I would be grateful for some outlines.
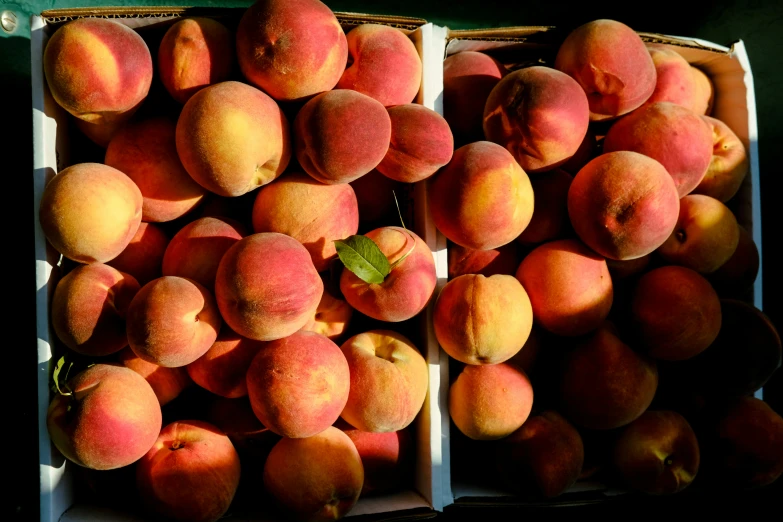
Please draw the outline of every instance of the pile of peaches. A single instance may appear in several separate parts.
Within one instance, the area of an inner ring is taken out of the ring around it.
[[[462,52],[447,57],[444,66],[444,112],[458,146],[450,163],[436,174],[428,192],[434,222],[449,241],[449,279],[435,304],[434,327],[440,346],[452,357],[449,409],[453,423],[451,461],[456,482],[491,485],[531,498],[558,497],[581,479],[654,495],[681,492],[698,476],[705,485],[733,488],[763,486],[783,475],[783,417],[754,396],[781,364],[781,340],[770,321],[747,301],[759,268],[759,251],[731,209],[739,206],[736,196],[750,168],[746,149],[730,127],[710,115],[714,97],[711,79],[670,47],[645,43],[630,27],[612,20],[597,20],[574,29],[542,64],[509,69],[488,53]]]

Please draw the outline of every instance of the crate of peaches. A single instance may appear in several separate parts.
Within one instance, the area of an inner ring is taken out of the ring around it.
[[[435,176],[429,191],[432,217],[448,248],[448,282],[439,294],[434,313],[434,328],[440,345],[449,356],[449,407],[450,503],[593,503],[627,490],[655,495],[717,488],[732,490],[768,485],[783,473],[783,419],[761,400],[761,388],[781,364],[781,339],[761,310],[759,193],[752,77],[742,41],[730,49],[701,41],[639,33],[615,20],[595,20],[569,32],[540,27],[451,31],[444,45],[443,105],[457,147],[450,163]]]
[[[419,19],[334,13],[319,0],[261,0],[248,9],[129,8],[48,11],[33,19],[36,236],[42,520],[301,520],[332,520],[350,513],[371,518],[431,516],[440,506],[440,418],[430,413],[438,405],[439,352],[429,325],[437,279],[434,227],[429,227],[421,182],[450,161],[454,146],[448,123],[436,111],[424,66],[430,57],[432,26]]]

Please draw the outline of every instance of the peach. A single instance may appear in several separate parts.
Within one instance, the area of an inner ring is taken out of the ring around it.
[[[434,308],[433,323],[436,336],[441,347],[452,357],[466,364],[496,364],[508,360],[523,347],[532,329],[533,315],[530,300],[525,289],[514,276],[506,275],[485,276],[468,274],[458,277],[448,282],[441,291]]]
[[[303,244],[310,254],[316,270],[320,272],[327,269],[331,261],[338,257],[334,241],[346,238],[357,233],[359,224],[359,211],[355,193],[350,185],[344,183],[333,185],[324,184],[303,173],[293,172],[260,189],[257,195],[253,209],[252,221],[255,232],[275,232],[288,235]]]
[[[615,118],[630,112],[642,105],[654,92],[657,80],[655,65],[643,41],[631,28],[619,22],[605,19],[590,22],[579,27],[569,34],[558,50],[554,67],[574,78],[587,94],[591,122]]]
[[[655,66],[657,79],[656,88],[646,103],[669,102],[696,111],[697,102],[700,88],[688,62],[677,52],[659,44],[648,44],[647,46]]]
[[[172,368],[163,367],[146,361],[137,356],[129,346],[118,353],[118,359],[121,364],[139,374],[149,383],[162,407],[179,396],[192,382],[184,367]]]
[[[233,35],[223,24],[210,18],[194,17],[181,20],[170,27],[165,34],[158,49],[158,72],[164,87],[175,100],[183,104],[197,91],[207,86],[227,80],[231,74],[234,58],[234,48]]]
[[[142,285],[161,276],[161,270],[164,254],[169,243],[169,239],[160,227],[150,223],[142,222],[127,247],[116,257],[107,264],[122,272],[130,274]]]
[[[264,467],[264,485],[284,513],[291,518],[316,522],[340,519],[351,510],[359,498],[364,483],[364,471],[360,455],[350,438],[336,427],[329,427],[324,431],[312,437],[301,439],[283,438],[273,449]]]
[[[115,121],[105,121],[97,123],[86,121],[75,117],[71,120],[79,130],[94,143],[105,149],[109,144],[114,135],[127,123],[126,117]]]
[[[564,355],[560,383],[560,398],[564,414],[574,423],[585,428],[604,430],[616,428],[631,423],[645,412],[653,400],[658,384],[658,371],[654,360],[635,352],[618,337],[611,323],[606,323],[589,337],[577,343],[576,347]]]
[[[347,33],[348,55],[348,65],[337,83],[337,89],[350,89],[366,95],[378,101],[386,107],[411,103],[419,91],[422,75],[422,63],[415,45],[403,32],[390,26],[375,24],[361,24]]]
[[[323,293],[323,284],[306,249],[293,238],[279,233],[260,233],[251,235],[241,240],[228,249],[219,264],[215,284],[215,294],[218,306],[226,324],[243,337],[265,341],[279,339],[292,334],[303,327],[314,315]]]
[[[437,228],[451,241],[465,247],[483,250],[496,248],[509,243],[523,232],[532,218],[534,203],[533,190],[528,176],[508,151],[499,145],[484,140],[463,146],[455,151],[450,163],[435,176],[429,194],[429,201],[433,220]]]
[[[541,175],[531,177],[531,183],[536,202],[533,214],[529,224],[517,239],[521,243],[527,245],[538,244],[565,236],[568,231],[569,226],[567,202],[569,189],[574,178],[564,170],[557,169]]]
[[[362,431],[346,424],[337,426],[351,439],[359,453],[364,470],[364,484],[362,488],[361,496],[394,491],[401,488],[405,483],[411,481],[414,461],[414,441],[409,429],[393,432],[375,433]]]
[[[705,176],[693,192],[710,196],[723,202],[730,200],[738,191],[749,170],[749,159],[744,145],[734,132],[722,121],[703,115],[703,120],[707,122],[711,128],[713,136],[713,154]]]
[[[359,312],[380,321],[399,322],[412,318],[424,309],[432,296],[437,282],[433,255],[426,243],[417,234],[399,227],[383,227],[368,232],[366,236],[377,244],[381,251],[388,259],[391,265],[407,254],[406,258],[391,270],[382,283],[378,284],[367,283],[348,270],[343,270],[340,279],[340,289],[348,303]]]
[[[526,172],[530,173],[550,170],[565,162],[575,154],[585,138],[589,121],[589,111],[587,99],[579,84],[566,74],[550,67],[534,66],[515,71],[504,77],[493,89],[486,102],[483,118],[483,126],[486,139],[504,146]]]
[[[632,311],[633,329],[637,334],[639,342],[650,356],[660,359],[678,361],[695,356],[707,349],[717,337],[721,327],[721,305],[717,294],[707,280],[691,269],[677,266],[666,266],[648,272],[640,279],[635,288],[631,307]]]
[[[183,166],[177,154],[175,138],[176,125],[167,118],[156,118],[126,125],[114,135],[106,150],[105,164],[124,173],[137,185],[143,196],[142,219],[148,222],[161,222],[170,221],[186,214],[201,202],[206,190],[193,180]]]
[[[582,335],[599,327],[608,314],[613,301],[613,290],[611,278],[604,258],[597,255],[578,241],[567,239],[543,244],[531,252],[521,263],[516,274],[529,296],[535,321],[546,330],[561,336],[573,336]]]
[[[227,512],[239,485],[241,469],[239,457],[228,437],[216,427],[206,422],[195,420],[172,422],[163,429],[154,445],[139,462],[136,468],[136,482],[142,502],[152,513],[170,520],[194,522],[215,522]]]
[[[180,160],[190,176],[204,188],[219,195],[229,197],[239,196],[270,182],[282,174],[290,161],[291,151],[288,121],[274,100],[264,93],[248,85],[234,81],[226,81],[204,88],[192,96],[184,106],[177,122],[176,135],[176,147]]]
[[[388,177],[401,182],[412,183],[428,178],[450,161],[454,148],[454,143],[452,133],[446,120],[436,112],[421,105],[413,104],[402,104],[387,109],[391,120],[391,135],[389,148],[381,163],[377,166],[377,170]]]
[[[198,283],[188,279],[172,276],[164,276],[145,285],[136,295],[128,308],[127,317],[127,330],[130,347],[143,360],[167,367],[177,367],[189,364],[199,358],[214,344],[222,324],[222,320],[213,297],[209,290]]]
[[[210,289],[214,288],[217,270],[221,259],[228,249],[242,239],[245,234],[244,227],[230,219],[221,219],[210,217],[203,217],[192,222],[180,229],[170,242],[164,254],[162,264],[162,275],[184,277],[195,281]]]
[[[409,426],[423,406],[428,386],[428,367],[423,357],[409,339],[397,333],[387,330],[374,330],[354,336],[342,344],[341,349],[347,361],[350,375],[350,391],[341,417],[353,426],[363,431],[378,433],[399,431]]]
[[[685,266],[703,274],[708,274],[714,272],[729,260],[736,250],[739,240],[739,227],[733,213],[719,200],[703,195],[688,195],[680,200],[679,216],[674,230],[658,251],[661,257],[667,262]]]
[[[715,443],[716,474],[723,484],[743,488],[753,488],[769,485],[783,475],[783,418],[766,403],[754,397],[742,397],[731,403],[720,416],[714,433]]]
[[[474,440],[497,440],[508,436],[525,423],[531,411],[533,400],[533,389],[526,374],[520,368],[504,363],[475,366],[467,365],[452,383],[449,392],[449,413],[454,423],[463,434]]]
[[[674,411],[652,411],[648,410],[622,430],[614,445],[612,457],[613,466],[625,484],[631,488],[649,494],[673,494],[681,491],[691,484],[699,469],[700,459],[700,449],[695,433],[685,418]]]
[[[376,223],[392,215],[396,215],[396,210],[394,194],[400,194],[403,189],[403,183],[391,179],[383,175],[375,169],[367,174],[349,183],[354,190],[358,204],[360,223]]]
[[[296,438],[307,438],[322,432],[334,423],[340,415],[348,399],[351,380],[348,362],[338,346],[324,336],[311,332],[296,332],[290,336],[270,342],[257,353],[247,372],[247,387],[252,409],[260,421],[273,432],[285,437]]]
[[[314,315],[301,330],[309,331],[321,334],[334,341],[340,338],[348,327],[353,313],[353,309],[346,301],[333,297],[325,288],[323,294]]]
[[[517,246],[513,242],[495,249],[483,250],[477,250],[455,245],[449,245],[448,252],[448,265],[449,279],[453,279],[461,275],[470,274],[480,274],[486,277],[498,274],[514,275],[521,259]]]
[[[334,88],[345,69],[348,56],[348,46],[345,33],[329,7],[317,0],[259,0],[244,13],[237,29],[236,46],[238,61],[243,74],[253,84],[262,89],[276,100],[299,100]]]
[[[264,342],[243,338],[225,326],[221,331],[213,345],[200,358],[187,365],[187,372],[193,381],[203,388],[217,395],[228,398],[237,398],[247,395],[246,373],[255,356],[264,346]]]
[[[658,102],[646,105],[612,125],[605,137],[603,145],[604,153],[619,151],[631,151],[639,153],[658,161],[672,177],[680,197],[687,195],[699,185],[706,173],[711,161],[713,140],[711,130],[704,120],[690,109],[667,102]]]
[[[519,493],[524,493],[532,490],[547,498],[559,496],[574,484],[582,471],[585,455],[583,442],[579,433],[562,415],[552,410],[547,410],[531,417],[517,430],[498,445],[496,461],[504,482]]]
[[[83,355],[96,356],[105,356],[116,352],[128,345],[128,338],[126,334],[126,319],[130,303],[140,289],[139,283],[131,276],[104,264],[94,263],[89,265],[81,265],[70,272],[57,283],[52,300],[52,325],[57,336],[67,347]]]
[[[447,57],[443,63],[443,113],[454,135],[456,142],[460,145],[484,139],[483,128],[483,114],[487,98],[494,87],[507,73],[506,68],[497,60],[484,53],[471,51],[464,51]]]
[[[138,229],[142,216],[142,194],[131,179],[116,169],[97,163],[80,163],[64,169],[47,184],[41,197],[39,217],[41,227],[49,243],[65,257],[81,263],[106,262],[118,256],[130,242]]]
[[[560,165],[560,168],[570,174],[575,175],[591,160],[596,156],[599,147],[596,134],[594,130],[589,127],[582,142],[576,152],[564,163]]]
[[[710,78],[699,68],[691,66],[691,70],[696,86],[696,100],[693,109],[697,114],[710,116],[714,102],[714,87]]]
[[[246,468],[243,474],[243,481],[256,473],[260,476],[266,459],[274,446],[282,438],[263,425],[254,414],[248,396],[232,399],[216,396],[212,397],[207,406],[205,415],[207,422],[215,425],[228,436],[241,458],[248,458],[252,460],[253,467]],[[258,467],[262,469],[253,469]]]
[[[739,226],[739,238],[737,247],[733,255],[719,268],[714,272],[708,275],[708,279],[721,297],[736,297],[751,288],[757,277],[760,266],[760,258],[758,249],[749,232],[744,227]]]
[[[51,36],[44,51],[43,64],[47,83],[55,101],[70,113],[78,118],[94,123],[110,122],[128,118],[136,109],[148,94],[153,74],[153,66],[149,49],[139,34],[125,25],[115,21],[101,18],[79,18],[62,26]]]
[[[129,369],[119,366],[98,363],[77,374],[67,384],[68,395],[56,395],[50,404],[47,414],[47,428],[52,441],[57,448],[67,459],[81,466],[93,469],[106,470],[127,466],[143,457],[155,442],[162,426],[162,417],[160,405],[151,387],[140,375]]]
[[[366,174],[379,165],[388,150],[391,136],[391,119],[383,105],[366,95],[348,89],[340,89],[316,95],[301,108],[294,121],[296,156],[302,168],[316,180],[326,184],[348,183]]]

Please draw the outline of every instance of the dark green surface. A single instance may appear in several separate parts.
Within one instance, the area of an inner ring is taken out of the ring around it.
[[[779,328],[783,325],[783,303],[779,298],[783,252],[779,247],[781,152],[783,137],[783,71],[783,1],[731,1],[657,2],[585,0],[581,2],[539,1],[453,0],[353,1],[326,1],[333,10],[417,16],[452,28],[498,27],[516,25],[555,25],[569,28],[600,17],[620,20],[637,30],[695,37],[723,44],[744,39],[754,75],[758,110],[763,234],[764,310]],[[7,337],[3,352],[8,353],[4,375],[11,375],[11,382],[5,382],[6,413],[2,429],[12,434],[2,454],[13,457],[3,466],[10,471],[5,477],[3,511],[0,519],[36,520],[38,516],[37,438],[33,334],[34,318],[31,209],[32,130],[31,123],[29,15],[46,9],[67,7],[152,5],[247,6],[252,2],[193,1],[189,2],[142,1],[25,1],[5,4],[0,0],[0,11],[8,9],[16,13],[20,26],[10,37],[0,30],[0,85],[3,107],[2,167],[4,218],[2,242],[5,258],[15,261],[4,266],[4,304],[17,310],[4,312],[3,329]],[[557,515],[569,518],[590,516],[685,516],[692,512],[718,509],[727,516],[726,510],[743,507],[743,518],[763,518],[763,508],[778,504],[780,484],[772,490],[735,495],[725,494],[653,501],[634,496],[608,505],[557,509]],[[475,507],[460,513],[471,519],[500,520],[525,516],[517,509],[487,510]],[[549,518],[554,511],[529,508],[524,515]],[[780,391],[781,372],[769,387]],[[457,511],[451,508],[445,518],[457,518]],[[778,412],[783,412],[781,403],[774,404]]]

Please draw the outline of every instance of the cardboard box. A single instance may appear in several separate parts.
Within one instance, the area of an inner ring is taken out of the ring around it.
[[[131,514],[80,503],[74,492],[73,464],[64,460],[50,442],[46,425],[46,416],[50,398],[51,374],[56,360],[57,340],[51,328],[49,313],[52,294],[58,280],[60,255],[46,242],[38,219],[40,198],[47,181],[62,169],[71,164],[67,115],[51,98],[43,73],[42,58],[48,37],[63,23],[79,17],[105,17],[114,19],[134,29],[161,30],[183,16],[209,16],[225,22],[229,27],[238,21],[245,9],[153,7],[149,8],[101,8],[54,10],[32,17],[31,25],[34,149],[34,163],[37,345],[38,355],[38,410],[40,473],[40,519],[44,522],[87,520],[113,521],[142,520],[143,515]],[[432,310],[432,305],[419,316],[415,341],[423,352],[429,368],[430,387],[423,409],[415,421],[416,449],[415,488],[394,494],[361,499],[349,515],[375,520],[411,518],[430,518],[443,507],[443,487],[449,484],[443,474],[441,446],[443,422],[440,412],[445,400],[440,382],[441,370],[439,349],[430,325]],[[432,43],[437,34],[446,34],[424,20],[403,17],[346,13],[335,13],[346,32],[361,23],[377,23],[395,27],[409,36],[418,49],[424,65],[422,85],[416,101],[434,110],[442,87],[442,54],[432,54],[438,46]],[[426,186],[418,184],[401,201],[408,223],[434,251],[441,285],[446,281],[445,251],[436,249],[437,236],[426,207]],[[263,520],[263,513],[232,513],[228,520]]]
[[[715,100],[712,116],[724,121],[744,143],[750,159],[750,171],[737,194],[728,205],[734,212],[740,224],[748,229],[761,254],[761,226],[756,110],[753,82],[749,61],[743,41],[739,40],[727,47],[697,39],[646,33],[638,33],[645,42],[662,44],[680,54],[690,63],[702,69],[714,82]],[[568,34],[553,27],[532,26],[471,30],[449,30],[444,40],[435,39],[436,51],[444,58],[461,51],[482,51],[492,55],[512,70],[535,64],[552,64],[560,44]],[[456,477],[450,472],[454,469],[453,462],[461,457],[450,452],[448,405],[442,405],[445,416],[443,450],[445,475],[452,478],[450,484],[444,487],[443,505],[457,504],[490,506],[527,505],[568,505],[600,502],[623,492],[609,488],[604,484],[592,481],[577,482],[570,490],[548,503],[521,498],[509,491],[487,485],[493,470],[489,466],[486,475],[475,474],[468,477]],[[755,307],[762,309],[762,272],[761,266],[749,300]],[[444,387],[449,387],[448,364],[443,364],[441,382]],[[447,240],[438,232],[436,242],[445,251]],[[448,356],[441,351],[441,359],[447,362]]]

